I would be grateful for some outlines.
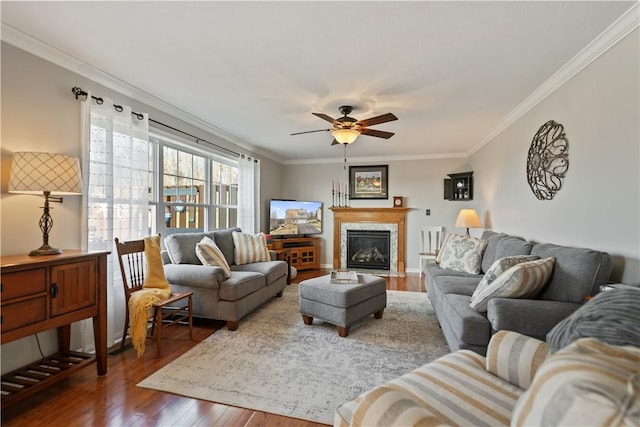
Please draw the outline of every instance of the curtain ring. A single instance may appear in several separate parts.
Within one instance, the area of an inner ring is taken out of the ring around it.
[[[103,98],[95,98],[96,102],[98,105],[102,105],[104,101]]]
[[[140,113],[137,113],[132,111],[132,113],[138,120],[142,120],[144,119],[144,115]]]
[[[84,96],[86,100],[86,98],[88,95],[89,94],[81,89],[82,88],[77,87],[73,87],[72,90],[72,92],[75,96],[76,100],[77,100],[79,96]]]
[[[123,111],[123,107],[120,105],[118,105],[114,104],[114,108],[117,112],[121,112]]]

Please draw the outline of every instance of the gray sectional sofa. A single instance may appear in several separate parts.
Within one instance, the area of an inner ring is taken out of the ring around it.
[[[275,253],[271,253],[271,261],[253,263],[238,265],[234,264],[234,247],[232,231],[240,231],[239,227],[209,232],[172,234],[165,238],[165,249],[162,253],[166,277],[175,292],[193,292],[193,316],[203,318],[225,320],[229,330],[237,330],[239,320],[275,296],[281,296],[287,282],[287,262],[275,260]],[[205,235],[213,239],[222,252],[231,269],[231,277],[226,280],[222,268],[202,265],[195,252],[196,244],[200,242]]]
[[[600,286],[607,283],[611,272],[612,264],[611,258],[607,253],[593,250],[569,247],[546,243],[530,243],[518,237],[486,230],[481,237],[489,242],[482,257],[482,274],[474,275],[441,268],[433,259],[427,262],[425,274],[425,287],[448,344],[451,350],[467,349],[486,355],[487,346],[493,333],[500,330],[510,330],[542,340],[555,325],[579,308],[586,298],[597,293]],[[485,273],[496,259],[508,256],[529,254],[543,258],[554,257],[555,261],[554,269],[546,285],[536,299],[493,298],[489,301],[487,313],[476,311],[469,307],[472,294]]]

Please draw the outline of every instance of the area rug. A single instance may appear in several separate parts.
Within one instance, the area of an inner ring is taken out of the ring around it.
[[[315,319],[312,325],[304,325],[298,310],[298,285],[286,287],[283,297],[273,299],[241,321],[237,331],[219,330],[180,357],[141,382],[138,386],[220,403],[332,425],[334,411],[337,406],[376,386],[410,371],[449,352],[426,294],[416,292],[388,291],[388,301],[382,320],[370,316],[351,326],[348,337],[340,339],[334,326]]]

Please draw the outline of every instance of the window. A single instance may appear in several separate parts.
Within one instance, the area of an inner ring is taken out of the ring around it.
[[[151,140],[153,148],[157,154],[158,173],[152,173],[150,188],[152,209],[154,213],[156,231],[163,235],[176,233],[206,231],[237,226],[238,196],[238,165],[235,159],[225,158],[184,144],[175,137],[160,136],[154,134]]]
[[[213,210],[214,228],[227,228],[237,226],[238,184],[238,167],[213,161],[212,166],[212,172]]]

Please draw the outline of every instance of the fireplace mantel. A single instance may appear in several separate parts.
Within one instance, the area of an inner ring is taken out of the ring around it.
[[[349,208],[333,207],[329,209],[333,212],[334,217],[333,224],[333,268],[337,269],[341,268],[341,229],[342,223],[382,223],[397,224],[398,230],[398,246],[397,273],[405,273],[406,218],[406,214],[409,208],[400,207],[390,208]]]

